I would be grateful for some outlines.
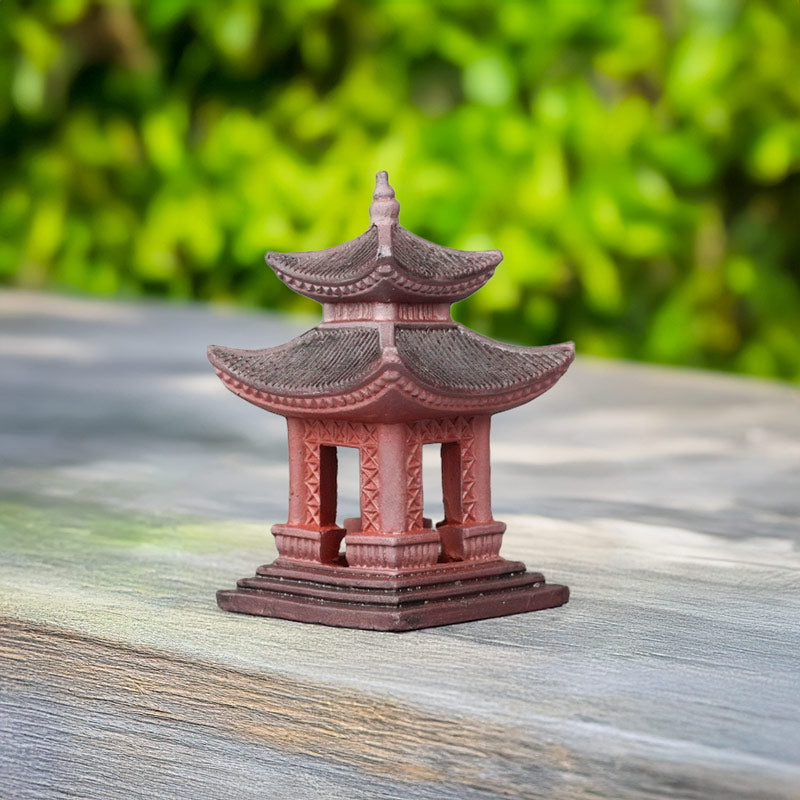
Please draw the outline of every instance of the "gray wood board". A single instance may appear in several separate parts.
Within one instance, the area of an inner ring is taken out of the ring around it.
[[[0,796],[14,798],[244,797],[584,798],[797,798],[800,794],[800,555],[800,392],[784,385],[696,372],[581,358],[557,387],[533,404],[494,418],[494,514],[509,524],[503,552],[573,589],[571,602],[562,609],[399,635],[340,630],[225,614],[214,605],[214,593],[275,556],[268,525],[285,519],[287,490],[285,423],[226,393],[204,359],[205,344],[268,347],[299,333],[310,320],[163,304],[126,304],[15,292],[0,293],[0,574]],[[341,485],[345,510],[356,507],[355,479]],[[435,501],[436,466],[426,461],[426,493]]]

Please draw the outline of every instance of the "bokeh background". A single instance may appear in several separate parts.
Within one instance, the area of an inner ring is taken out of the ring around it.
[[[262,261],[264,250],[317,250],[363,232],[375,171],[386,168],[400,200],[402,224],[428,239],[461,249],[501,248],[506,258],[487,287],[455,308],[458,318],[482,332],[511,341],[535,344],[573,338],[583,353],[714,368],[800,381],[800,7],[796,0],[540,0],[406,0],[363,2],[352,0],[155,0],[0,2],[0,282],[12,285],[120,296],[157,295],[295,310],[312,308],[282,286]]]

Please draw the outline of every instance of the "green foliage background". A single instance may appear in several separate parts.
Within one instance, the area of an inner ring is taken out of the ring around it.
[[[464,0],[360,2],[353,0],[153,0],[0,2],[0,280],[18,285],[72,288],[102,294],[161,294],[284,308],[304,307],[261,262],[264,251],[327,248],[365,229],[374,172],[387,168],[402,206],[402,224],[424,237],[456,248],[502,248],[506,259],[486,288],[456,308],[461,320],[494,336],[533,344],[573,338],[582,352],[711,367],[800,380],[800,7],[795,0],[605,0]]]

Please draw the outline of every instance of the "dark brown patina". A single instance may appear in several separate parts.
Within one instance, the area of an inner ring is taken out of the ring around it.
[[[529,401],[546,391],[563,375],[575,355],[572,343],[541,347],[511,346],[480,336],[452,320],[449,306],[486,284],[503,255],[498,251],[470,252],[438,247],[399,226],[399,206],[385,172],[380,172],[370,210],[371,228],[354,240],[323,251],[288,254],[267,253],[267,262],[289,287],[323,304],[323,320],[318,326],[282,346],[260,350],[209,347],[209,359],[226,387],[250,402],[288,419],[290,480],[289,520],[273,527],[279,557],[230,590],[218,591],[218,603],[224,610],[346,627],[401,631],[548,608],[566,603],[570,591],[564,586],[546,584],[543,576],[498,555],[505,524],[493,519],[491,512],[489,434],[491,415]],[[337,446],[358,448],[360,459],[360,517],[337,523]],[[444,519],[434,527],[423,515],[422,446],[431,443],[441,444]]]

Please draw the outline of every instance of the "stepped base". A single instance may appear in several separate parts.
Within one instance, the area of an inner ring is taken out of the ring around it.
[[[546,584],[543,574],[527,572],[523,563],[503,559],[474,563],[439,564],[410,573],[387,574],[339,566],[304,565],[279,559],[272,564],[260,567],[255,577],[240,579],[235,590],[217,591],[218,606],[227,611],[342,627],[399,632],[527,612],[560,606],[568,601],[570,591],[566,586]]]

